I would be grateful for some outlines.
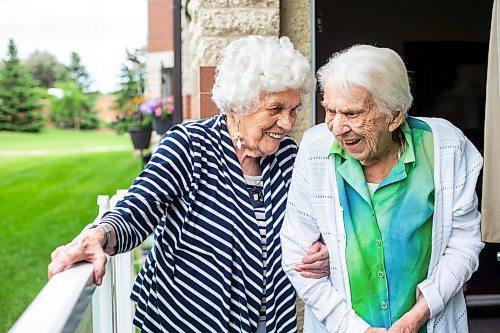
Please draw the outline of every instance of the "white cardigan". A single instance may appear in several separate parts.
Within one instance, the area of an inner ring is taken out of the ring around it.
[[[351,305],[345,254],[346,244],[343,216],[343,209],[340,205],[333,160],[327,156],[334,138],[324,123],[310,129],[304,134],[295,164],[291,187],[289,191],[286,217],[281,230],[282,260],[284,269],[305,305],[304,333],[331,332],[364,332],[370,325],[356,315]],[[427,332],[451,333],[468,332],[466,307],[462,287],[478,266],[478,255],[483,246],[480,234],[480,214],[477,209],[478,203],[474,188],[484,161],[477,150],[461,131],[445,120],[433,118],[418,118],[431,125],[434,141],[434,166],[435,204],[432,231],[432,250],[427,279],[418,285],[430,309],[431,317],[427,325]],[[330,253],[330,277],[320,279],[306,279],[292,268],[303,258],[311,244],[321,236],[324,240]]]

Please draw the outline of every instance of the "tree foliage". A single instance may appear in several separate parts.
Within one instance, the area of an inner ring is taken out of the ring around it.
[[[92,109],[95,102],[94,95],[82,92],[81,87],[75,82],[71,80],[57,84],[57,88],[61,89],[64,94],[61,98],[51,97],[50,107],[51,111],[50,115],[50,119],[57,127],[64,128],[87,129],[91,129],[96,128],[98,124],[97,115]]]
[[[43,126],[42,117],[40,111],[39,98],[35,88],[36,84],[26,68],[20,61],[18,55],[17,48],[13,40],[9,39],[7,56],[0,69],[0,129],[16,131],[38,132]]]
[[[76,52],[72,52],[70,65],[66,67],[66,75],[65,79],[60,79],[55,86],[63,92],[62,97],[51,96],[50,101],[50,114],[49,118],[58,128],[93,129],[98,126],[98,121],[96,112],[92,109],[96,100],[97,94],[89,92],[91,80],[86,68],[82,63],[80,55]]]
[[[57,81],[64,81],[70,78],[68,69],[56,59],[56,57],[48,52],[44,51],[35,51],[26,59],[25,64],[28,68],[30,73],[34,79],[38,81],[41,86],[47,88],[54,88]]]
[[[138,97],[142,97],[144,89],[145,79],[144,80],[145,64],[142,60],[144,54],[144,50],[138,49],[132,52],[126,50],[126,60],[120,70],[120,89],[114,94],[117,96],[116,103],[117,108],[121,110],[128,110],[132,101]]]
[[[84,65],[82,64],[80,55],[75,52],[71,52],[71,61],[68,67],[69,72],[71,77],[76,84],[80,87],[83,92],[88,92],[90,88],[91,82],[90,77]]]
[[[115,92],[116,99],[115,103],[115,107],[121,111],[115,127],[120,132],[128,129],[133,123],[137,123],[138,108],[140,103],[143,102],[143,98],[145,79],[145,65],[144,61],[145,49],[137,49],[133,51],[126,50],[126,56],[125,61],[121,67],[120,72],[120,89]]]

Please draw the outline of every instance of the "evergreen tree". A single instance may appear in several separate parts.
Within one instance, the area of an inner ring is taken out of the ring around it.
[[[16,46],[13,40],[9,39],[7,57],[4,61],[3,65],[0,69],[0,129],[18,131],[38,132],[43,126],[42,117],[39,108],[39,98],[35,89],[35,82],[29,73],[27,68],[21,64],[18,55]]]
[[[132,52],[126,50],[126,61],[122,66],[120,72],[120,89],[115,92],[116,98],[116,106],[119,110],[128,111],[133,103],[134,98],[141,98],[143,94],[144,82],[145,84],[144,76],[145,64],[138,59],[142,59],[144,51],[142,49],[138,49]]]
[[[145,81],[144,77],[145,67],[144,61],[143,61],[145,50],[143,49],[137,49],[132,52],[126,51],[126,61],[122,66],[120,72],[120,89],[113,94],[116,95],[115,106],[120,112],[114,124],[115,129],[119,132],[125,131],[130,127],[136,127],[137,122],[142,122],[142,114],[138,111],[140,103],[143,102],[144,85]]]
[[[68,68],[71,77],[76,84],[81,88],[82,92],[88,92],[90,87],[91,82],[90,77],[85,67],[81,62],[81,58],[79,54],[75,52],[71,52],[71,60],[70,64]]]

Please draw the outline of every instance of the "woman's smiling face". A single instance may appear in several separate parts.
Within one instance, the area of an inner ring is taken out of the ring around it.
[[[355,159],[359,160],[362,165],[369,166],[374,164],[386,158],[394,144],[392,138],[392,131],[400,125],[399,118],[395,119],[381,112],[368,91],[362,87],[354,86],[349,89],[347,94],[342,93],[336,88],[334,84],[330,83],[325,86],[325,91],[323,104],[326,111],[326,115],[325,120],[328,127],[335,137],[338,143]]]
[[[280,143],[284,137],[293,127],[297,118],[297,114],[301,105],[300,93],[298,89],[289,89],[281,92],[261,94],[260,102],[254,110],[249,114],[245,115],[241,115],[233,113],[235,119],[241,136],[242,148],[249,150],[249,156],[256,157],[270,155],[274,153],[278,150]]]

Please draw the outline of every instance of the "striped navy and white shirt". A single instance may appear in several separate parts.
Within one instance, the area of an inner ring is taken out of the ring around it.
[[[117,253],[128,251],[137,246],[154,230],[154,245],[134,285],[131,298],[137,305],[134,323],[146,332],[255,332],[264,300],[266,331],[271,332],[296,332],[295,293],[281,266],[281,247],[279,235],[284,216],[289,186],[297,147],[291,139],[285,138],[275,154],[261,158],[262,182],[262,194],[264,203],[265,235],[261,237],[259,226],[243,174],[228,133],[224,117],[220,115],[208,119],[175,126],[166,135],[145,169],[133,183],[124,199],[101,220],[113,225],[117,233]]]
[[[265,204],[263,194],[263,183],[261,175],[257,176],[244,175],[245,180],[256,218],[256,220],[259,230],[261,241],[263,268],[263,274],[265,277],[267,264],[267,253],[266,230]],[[265,281],[264,279],[263,290],[263,297],[260,311],[259,324],[257,332],[262,331],[262,328],[265,324],[266,317],[265,312],[266,307],[265,306]]]

